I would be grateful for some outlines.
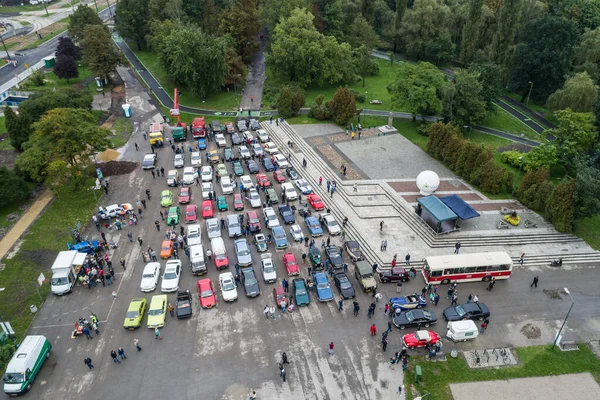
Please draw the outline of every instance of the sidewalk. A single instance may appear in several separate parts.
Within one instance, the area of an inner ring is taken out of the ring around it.
[[[4,258],[24,233],[43,211],[49,203],[53,200],[54,196],[50,190],[46,190],[31,206],[16,223],[0,242],[0,260],[4,259]]]

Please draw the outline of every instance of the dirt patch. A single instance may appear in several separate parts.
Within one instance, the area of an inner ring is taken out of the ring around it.
[[[531,324],[527,324],[521,328],[521,333],[526,337],[529,339],[537,339],[541,337],[541,329],[538,327]]]
[[[100,167],[104,176],[114,176],[128,174],[134,171],[138,166],[137,162],[124,161],[110,161],[102,164],[97,164],[97,167]]]
[[[562,294],[563,290],[559,289],[551,289],[553,290],[548,289],[544,289],[543,292],[552,300],[562,300]]]
[[[0,165],[3,165],[10,169],[13,169],[15,161],[19,153],[17,151],[13,150],[1,150],[0,153]],[[9,139],[4,139],[7,140]]]
[[[99,154],[98,153],[98,158],[102,161],[106,163],[111,162],[116,162],[113,160],[115,160],[119,157],[120,153],[117,151],[113,149],[109,149]]]
[[[32,263],[39,266],[45,266],[50,267],[52,262],[56,257],[58,253],[48,250],[37,250],[33,251],[20,251],[19,255],[24,261]],[[66,248],[66,242],[65,244],[65,250]]]
[[[527,153],[532,150],[532,147],[528,145],[520,143],[512,143],[510,144],[505,146],[497,147],[496,151],[501,153],[507,151],[516,151],[524,153]]]

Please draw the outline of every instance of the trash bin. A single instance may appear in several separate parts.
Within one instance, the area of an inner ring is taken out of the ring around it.
[[[43,58],[44,63],[46,68],[53,68],[55,64],[55,57],[53,56],[50,56]]]
[[[36,313],[38,310],[36,306],[37,305],[31,305],[30,308],[31,313]]]
[[[421,380],[422,374],[422,370],[420,365],[417,365],[415,368],[415,382],[419,382]]]
[[[122,107],[124,116],[127,118],[129,118],[132,116],[131,107],[129,104],[123,104]]]
[[[402,283],[397,283],[396,289],[396,293],[400,293],[402,289]]]

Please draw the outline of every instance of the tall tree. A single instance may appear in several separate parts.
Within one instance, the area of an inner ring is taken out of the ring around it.
[[[575,214],[575,218],[585,218],[600,213],[600,169],[594,167],[589,165],[580,165],[577,169],[577,173],[576,177],[577,181],[577,188]]]
[[[230,12],[222,14],[221,24],[219,30],[222,35],[229,34],[234,39],[236,51],[244,60],[249,61],[258,48],[258,43],[256,38],[260,27],[255,0],[243,0],[242,2],[234,4]]]
[[[361,9],[362,11],[362,15],[366,18],[369,23],[373,23],[374,17],[375,4],[375,0],[362,0],[362,5]]]
[[[575,76],[568,78],[563,87],[552,94],[548,99],[548,108],[552,111],[569,108],[575,112],[585,113],[592,112],[594,104],[598,97],[598,87],[590,77],[586,71],[582,73],[577,73]]]
[[[306,3],[305,0],[262,0],[259,9],[259,13],[262,24],[272,31],[281,20],[291,16],[293,10],[297,8],[305,8]]]
[[[22,146],[29,138],[29,123],[22,117],[16,114],[10,107],[6,106],[4,110],[5,120],[5,126],[8,133],[11,146],[18,151],[22,151]]]
[[[482,121],[486,115],[485,101],[482,94],[483,88],[482,84],[478,81],[478,74],[461,69],[455,73],[453,83],[448,85],[447,95],[444,101],[444,117],[456,122],[458,126],[472,126]]]
[[[482,90],[481,93],[486,104],[486,111],[491,112],[497,110],[493,100],[501,96],[502,91],[501,68],[497,65],[490,62],[485,63],[477,64],[471,64],[468,70],[475,73],[478,75],[478,79],[482,86]]]
[[[493,39],[491,46],[491,60],[498,65],[506,67],[511,63],[511,52],[518,26],[523,6],[523,0],[505,0],[499,12],[497,27]]]
[[[566,180],[557,185],[548,200],[546,207],[546,214],[555,227],[558,231],[568,233],[572,232],[575,212],[575,204],[576,182],[575,180]]]
[[[113,43],[109,33],[103,26],[93,25],[88,25],[84,31],[84,36],[82,41],[83,57],[85,62],[95,75],[105,79],[121,62],[121,56]]]
[[[393,47],[394,54],[398,50],[400,45],[401,45],[402,37],[400,33],[403,19],[407,9],[408,0],[396,0],[395,19],[394,26],[395,34],[394,49]]]
[[[371,56],[371,52],[364,44],[358,48],[353,50],[353,61],[355,66],[355,70],[358,75],[362,78],[362,87],[365,88],[365,77],[370,75],[373,70],[373,61]]]
[[[396,79],[387,86],[388,91],[392,97],[392,101],[402,109],[411,112],[413,116],[414,121],[418,113],[424,116],[440,114],[443,105],[442,100],[445,86],[448,84],[444,74],[432,64],[426,62],[422,62],[417,64],[405,63],[400,64],[397,72]]]
[[[573,22],[577,25],[579,32],[583,32],[587,29],[594,29],[600,26],[600,0],[548,0],[549,10],[552,15],[558,16],[569,20]]]
[[[460,57],[461,62],[466,65],[470,63],[472,60],[478,45],[480,33],[482,17],[483,0],[472,0],[470,3],[467,21],[463,29],[461,50]]]
[[[69,36],[77,43],[83,39],[86,26],[91,25],[99,26],[104,28],[103,22],[96,12],[92,8],[85,4],[80,4],[75,11],[69,16],[68,31]]]
[[[578,34],[574,23],[565,19],[548,16],[530,23],[526,25],[521,36],[524,40],[517,47],[513,63],[511,82],[512,89],[522,94],[522,101],[524,101],[533,83],[531,96],[544,102],[549,95],[561,87],[565,80],[565,76],[571,69],[574,48],[578,40]]]
[[[413,10],[409,9],[406,13],[402,22],[400,31],[400,35],[403,39],[406,51],[409,56],[419,59],[426,55],[433,55],[427,52],[429,46],[435,46],[438,50],[441,46],[436,46],[436,42],[444,41],[446,46],[449,37],[449,33],[446,22],[448,19],[450,11],[447,6],[434,0],[415,0]],[[453,52],[453,46],[450,42],[451,50]]]
[[[600,72],[600,28],[595,28],[597,29],[587,31],[582,35],[580,44],[575,48],[575,71],[587,71],[590,76],[594,79],[596,79]]]
[[[364,16],[358,16],[349,28],[349,33],[345,37],[345,41],[350,44],[352,48],[357,48],[364,45],[369,51],[377,47],[379,40],[378,36]]]
[[[66,79],[68,83],[70,79],[79,77],[79,72],[76,64],[74,59],[67,55],[60,55],[56,58],[56,62],[54,68],[54,73],[61,79]]]
[[[205,0],[200,21],[200,25],[204,32],[208,34],[214,35],[217,33],[218,29],[219,10],[215,4],[215,0]]]
[[[116,27],[120,34],[125,37],[134,40],[139,50],[146,44],[146,37],[149,33],[150,17],[150,13],[147,0],[121,0],[117,3],[116,12]]]
[[[336,92],[333,98],[327,103],[327,107],[334,122],[340,126],[346,125],[349,120],[357,114],[355,99],[351,92],[346,88],[339,87]]]
[[[80,59],[81,55],[81,51],[79,47],[75,45],[71,38],[67,36],[59,37],[58,45],[55,54],[56,57],[63,55],[70,57],[76,60]]]
[[[0,192],[0,207],[4,207],[10,204],[27,199],[29,193],[29,189],[24,179],[6,167],[3,164],[0,168],[0,186],[2,189]]]
[[[558,127],[549,131],[556,138],[555,142],[560,148],[561,156],[566,163],[570,159],[576,160],[578,154],[590,152],[598,137],[598,132],[595,128],[594,123],[594,116],[590,113],[576,113],[569,109],[556,111],[554,114],[558,122]]]
[[[342,0],[320,0],[319,2],[320,16],[323,23],[323,29],[322,33],[328,36],[333,36],[337,38],[341,38],[343,34],[344,23],[343,6]]]

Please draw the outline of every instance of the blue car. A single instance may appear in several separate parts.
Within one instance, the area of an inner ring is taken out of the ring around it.
[[[275,170],[275,168],[272,162],[271,161],[268,157],[264,157],[263,160],[263,165],[264,167],[267,172],[271,172]]]
[[[326,272],[318,272],[313,274],[314,283],[316,288],[317,296],[318,300],[323,302],[326,301],[331,301],[334,297],[332,289],[328,280]]]
[[[278,205],[278,210],[283,219],[285,224],[294,224],[295,220],[294,215],[289,206],[285,205],[280,205],[279,207]]]
[[[284,249],[288,247],[288,242],[286,234],[284,228],[280,226],[277,226],[272,228],[272,235],[277,249]]]
[[[309,305],[310,301],[310,297],[309,297],[307,289],[305,280],[302,278],[297,278],[292,281],[293,294],[295,299],[296,306]]]
[[[391,307],[394,311],[398,310],[405,311],[422,308],[427,306],[426,298],[416,293],[401,297],[395,297],[391,298],[389,302]]]
[[[316,237],[324,235],[323,234],[323,230],[317,218],[315,217],[310,216],[305,219],[305,222],[310,233],[312,237]]]
[[[79,242],[75,244],[67,243],[68,250],[75,250],[81,253],[91,253],[96,251],[100,246],[98,240],[93,240],[95,241],[85,241]]]
[[[206,140],[203,138],[199,138],[197,144],[198,142],[198,148],[201,150],[205,150],[206,148]]]

